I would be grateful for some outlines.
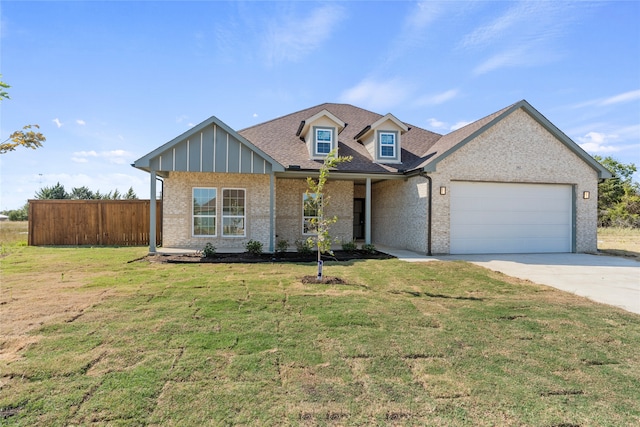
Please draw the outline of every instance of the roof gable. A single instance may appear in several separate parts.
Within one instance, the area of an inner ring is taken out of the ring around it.
[[[611,173],[594,159],[572,140],[525,100],[522,100],[516,103],[444,136],[426,151],[422,160],[415,168],[430,172],[436,171],[437,164],[498,123],[520,108],[524,111],[576,155],[598,172],[598,178],[611,178]]]
[[[133,166],[142,170],[164,172],[177,171],[240,173],[269,173],[273,171],[281,171],[285,168],[259,148],[214,116],[206,120],[142,157],[134,162]]]

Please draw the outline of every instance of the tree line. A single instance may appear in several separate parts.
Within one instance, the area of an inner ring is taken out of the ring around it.
[[[46,186],[36,191],[34,198],[38,200],[56,199],[79,200],[136,200],[139,198],[131,186],[126,193],[122,193],[117,189],[106,193],[102,193],[98,190],[94,192],[85,186],[72,188],[71,192],[67,192],[63,185],[58,182],[57,184],[49,187]],[[23,207],[19,209],[2,211],[1,213],[8,216],[10,221],[24,221],[28,220],[28,201]]]
[[[613,174],[613,178],[604,180],[598,185],[598,227],[613,227],[640,228],[640,184],[633,181],[633,174],[638,171],[634,163],[626,164],[622,163],[609,156],[604,158],[600,156],[593,157],[604,166]]]

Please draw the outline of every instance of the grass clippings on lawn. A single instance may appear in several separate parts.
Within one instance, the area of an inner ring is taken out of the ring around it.
[[[640,423],[640,316],[462,262],[403,263],[397,260],[373,260],[325,264],[325,274],[342,279],[342,284],[316,284],[314,264],[166,264],[130,261],[144,257],[145,248],[38,248],[13,246],[1,260],[0,311],[4,320],[28,313],[37,296],[63,311],[52,317],[33,315],[32,322],[14,323],[30,341],[10,359],[0,359],[0,424],[14,426],[87,425],[311,425],[560,426],[626,426]],[[85,303],[71,307],[57,302],[76,298]],[[2,333],[0,354],[4,354],[8,343]],[[312,276],[313,283],[302,283],[303,276]]]

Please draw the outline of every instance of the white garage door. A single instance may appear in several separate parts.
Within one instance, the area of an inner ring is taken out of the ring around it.
[[[452,182],[450,188],[451,205],[450,210],[450,253],[455,254],[512,253],[572,252],[572,187],[567,185],[460,182]]]

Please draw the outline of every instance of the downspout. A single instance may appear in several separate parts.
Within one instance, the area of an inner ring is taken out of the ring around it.
[[[428,222],[427,227],[428,231],[427,244],[427,256],[432,256],[432,178],[427,174],[423,171],[419,171],[419,175],[427,179],[428,181],[428,207],[427,205],[428,211]]]

